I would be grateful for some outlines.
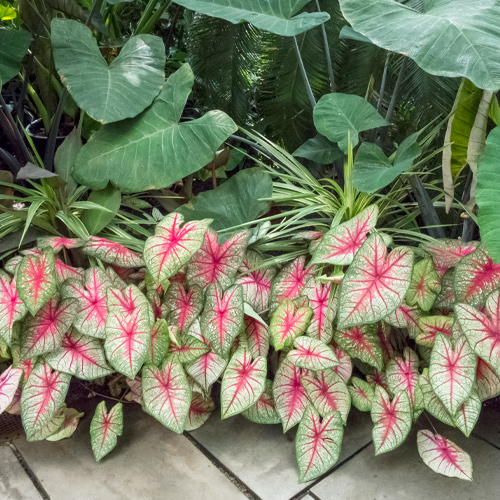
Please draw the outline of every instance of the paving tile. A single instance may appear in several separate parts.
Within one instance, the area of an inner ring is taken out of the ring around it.
[[[500,411],[494,411],[483,408],[478,421],[474,429],[473,433],[490,442],[500,448]]]
[[[487,443],[474,437],[467,438],[457,430],[446,427],[439,427],[438,431],[469,453],[473,461],[474,481],[470,482],[436,474],[423,463],[418,454],[416,442],[417,429],[413,430],[403,445],[394,451],[375,457],[373,445],[370,446],[311,488],[311,492],[322,500],[357,500],[361,499],[374,500],[450,500],[484,500],[498,497],[498,464],[500,460],[500,451]]]
[[[40,481],[52,500],[87,500],[91,499],[122,500],[164,500],[168,499],[183,500],[242,500],[246,498],[234,484],[220,471],[184,436],[176,434],[162,426],[157,420],[143,413],[138,405],[124,405],[124,433],[119,439],[117,447],[99,463],[95,462],[91,449],[89,431],[92,412],[86,414],[72,438],[53,443],[47,441],[28,443],[23,439],[18,439],[14,443]]]
[[[218,459],[252,491],[263,500],[287,500],[306,488],[307,484],[298,484],[298,478],[294,439],[296,428],[283,435],[281,426],[256,424],[248,421],[241,415],[222,421],[218,413],[213,415],[201,428],[191,432],[192,436]],[[371,441],[371,421],[368,414],[364,414],[352,408],[344,438],[342,452],[339,463]]]
[[[41,500],[42,497],[35,487],[27,474],[8,445],[2,445],[0,448],[0,498],[3,500]]]

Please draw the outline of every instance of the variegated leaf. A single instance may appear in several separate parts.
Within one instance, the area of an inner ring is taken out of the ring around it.
[[[275,267],[257,268],[263,264],[263,260],[257,252],[251,251],[247,251],[240,267],[236,283],[241,284],[243,288],[244,301],[252,306],[255,311],[260,312],[269,309],[269,301],[272,281],[277,273]]]
[[[454,427],[455,425],[453,418],[450,414],[434,391],[431,385],[428,368],[424,368],[423,372],[419,377],[419,386],[422,392],[424,407],[430,414],[439,420],[449,425]]]
[[[376,369],[372,374],[367,374],[366,377],[367,382],[372,386],[374,390],[379,386],[383,388],[384,390],[389,391],[387,379],[385,372]]]
[[[431,356],[429,371],[429,376],[432,387],[450,414],[455,414],[460,406],[470,394],[474,385],[477,363],[477,359],[464,336],[458,340],[453,346],[451,340],[441,334],[437,334]]]
[[[345,426],[351,405],[351,399],[349,391],[344,381],[331,369],[327,369],[312,375],[304,376],[301,381],[306,391],[307,396],[317,411],[323,417],[334,411],[338,411]]]
[[[48,237],[44,237],[38,238],[37,243],[38,248],[42,249],[46,247],[52,248],[53,252],[56,253],[60,252],[63,248],[68,249],[72,249],[81,247],[84,243],[84,241],[80,239],[76,238],[70,238],[50,236]]]
[[[401,305],[409,286],[413,267],[413,253],[411,249],[404,247],[397,247],[387,255],[387,249],[381,236],[374,234],[367,239],[357,253],[352,263],[343,278],[339,297],[338,322],[340,329],[364,323],[372,323],[385,317]]]
[[[186,366],[187,373],[202,387],[205,392],[208,392],[213,383],[220,377],[224,370],[227,363],[226,359],[220,356],[213,351],[210,351],[197,359],[190,364]]]
[[[78,281],[83,282],[85,278],[85,272],[83,268],[76,268],[72,266],[66,264],[61,260],[59,258],[55,258],[55,267],[56,281],[58,286],[62,285],[67,279],[73,279]]]
[[[348,382],[351,376],[352,372],[352,364],[350,356],[340,348],[336,346],[331,346],[333,347],[333,351],[336,357],[339,361],[339,365],[335,366],[333,369],[335,373],[341,377],[344,382]]]
[[[146,240],[144,251],[144,258],[149,271],[154,279],[160,283],[174,275],[183,267],[200,248],[204,240],[205,234],[212,220],[206,219],[199,221],[186,222],[182,225],[184,221],[183,216],[178,213],[171,213],[160,221],[155,230],[155,235]]]
[[[261,424],[276,424],[281,423],[281,419],[276,410],[275,404],[272,392],[273,382],[266,378],[264,391],[256,402],[242,413],[250,421]]]
[[[314,479],[322,475],[335,465],[340,455],[344,429],[339,412],[333,412],[328,414],[321,419],[319,414],[310,404],[305,411],[297,432],[296,439],[296,452],[299,469],[299,482],[303,483]]]
[[[479,245],[474,252],[464,256],[457,266],[454,277],[454,283],[455,297],[457,302],[469,304],[476,307],[484,305],[486,301],[486,297],[494,290],[500,286],[500,264],[495,264],[488,254],[486,249],[483,245]]]
[[[435,338],[438,333],[442,334],[450,338],[452,327],[454,320],[452,317],[444,316],[426,316],[418,319],[418,324],[421,331],[416,338],[416,343],[423,346],[432,347],[434,344]]]
[[[462,404],[453,418],[455,425],[468,437],[471,433],[479,417],[482,406],[477,390],[473,389],[466,400]]]
[[[83,245],[82,250],[87,255],[98,258],[103,262],[126,268],[140,267],[144,265],[144,260],[140,255],[130,250],[121,244],[108,240],[108,239],[95,236],[90,236],[89,240]]]
[[[249,351],[244,348],[240,348],[233,355],[224,373],[221,386],[221,415],[223,419],[240,413],[252,406],[259,398],[264,390],[267,371],[267,363],[265,357],[257,357],[253,362]]]
[[[472,461],[469,455],[451,441],[438,434],[434,434],[428,430],[420,430],[417,435],[417,445],[420,456],[425,464],[434,471],[445,476],[457,478],[472,481]]]
[[[150,349],[146,358],[146,362],[160,367],[168,354],[169,344],[169,334],[168,325],[165,319],[157,319],[151,329],[151,334]]]
[[[425,243],[421,244],[421,248],[426,252],[432,256],[436,270],[440,271],[441,276],[448,269],[456,266],[463,257],[475,251],[478,245],[478,242],[469,242],[465,243],[459,240],[447,239],[438,239],[440,240],[435,240],[431,243]]]
[[[281,418],[284,432],[286,432],[291,428],[300,422],[308,402],[305,390],[301,383],[301,378],[307,374],[307,370],[300,369],[285,359],[279,366],[275,375],[273,386],[273,393],[276,409]]]
[[[394,311],[384,318],[384,321],[390,325],[399,328],[406,328],[411,338],[415,338],[420,332],[418,321],[422,313],[420,309],[416,306],[409,306],[404,302],[394,310]]]
[[[145,365],[142,372],[143,392],[143,397],[146,409],[153,416],[160,421],[163,425],[177,433],[182,434],[188,415],[191,403],[191,390],[182,366],[180,362],[174,358],[168,356],[161,368],[150,365]]]
[[[19,264],[16,275],[16,284],[19,296],[30,312],[34,315],[39,311],[41,307],[47,303],[56,291],[56,283],[54,255],[51,249],[47,248],[42,251],[41,256],[31,255],[26,255]]]
[[[244,317],[245,331],[249,350],[253,358],[260,356],[267,357],[269,349],[269,332],[268,327],[253,317],[245,315]]]
[[[122,435],[123,429],[123,407],[122,403],[115,404],[108,413],[105,401],[101,401],[96,408],[90,427],[91,445],[96,461],[98,462],[115,448],[117,443],[118,437]]]
[[[366,239],[369,232],[375,228],[378,215],[378,205],[371,205],[350,220],[332,228],[325,234],[313,254],[312,264],[326,263],[338,265],[347,265],[351,264],[355,255]]]
[[[190,335],[183,335],[180,339],[180,345],[178,346],[173,343],[170,344],[169,349],[169,354],[175,354],[182,364],[190,363],[197,359],[204,354],[209,352],[211,348],[201,341]]]
[[[111,368],[107,365],[102,344],[98,339],[84,335],[73,330],[65,334],[62,341],[61,347],[53,351],[45,356],[45,361],[55,370],[73,375],[84,380],[91,380],[108,375],[112,372]]]
[[[66,299],[61,301],[55,296],[39,310],[35,316],[28,316],[25,320],[21,329],[20,350],[20,355],[23,360],[47,353],[59,348],[61,345],[64,334],[69,330],[73,322],[77,308],[77,304],[75,300],[71,299]]]
[[[10,346],[12,339],[12,332],[14,323],[20,320],[25,316],[27,309],[24,303],[19,297],[16,285],[15,278],[10,278],[7,273],[0,271],[0,339],[2,339]]]
[[[446,309],[453,309],[455,302],[454,278],[455,274],[455,269],[453,268],[446,271],[441,280],[441,291],[436,299],[434,304],[434,308],[441,310]]]
[[[84,416],[85,413],[79,412],[75,409],[71,408],[62,408],[61,410],[63,417],[63,421],[59,429],[53,434],[46,438],[48,442],[49,441],[57,441],[68,438],[72,436],[76,430],[78,426],[80,418]]]
[[[372,401],[371,416],[374,426],[372,433],[376,455],[390,451],[398,447],[404,442],[410,431],[412,422],[412,405],[408,393],[402,391],[395,395],[391,402],[388,394],[382,387],[378,386],[375,390],[374,396]]]
[[[229,288],[224,293],[219,283],[209,285],[207,289],[205,306],[201,318],[201,328],[205,337],[209,340],[214,351],[221,356],[227,357],[233,343],[243,326],[243,291],[241,285],[235,285]]]
[[[337,330],[334,334],[334,340],[349,356],[357,358],[375,368],[382,369],[383,363],[383,356],[378,335],[378,328],[377,324],[365,324],[367,325],[356,326],[341,330]]]
[[[10,366],[0,374],[0,415],[11,405],[13,401],[21,380],[21,378],[23,375],[23,370]]]
[[[298,307],[291,299],[284,299],[271,317],[269,333],[271,342],[276,350],[293,347],[292,346],[296,338],[305,332],[313,315],[313,310],[309,307]]]
[[[387,382],[391,393],[396,394],[400,391],[404,391],[408,393],[413,407],[415,404],[415,393],[418,382],[418,377],[419,357],[411,348],[405,347],[403,354],[403,358],[400,357],[396,357],[389,362],[386,369]]]
[[[62,296],[66,298],[72,298],[76,300],[78,304],[76,316],[74,320],[74,327],[81,333],[86,335],[103,339],[105,338],[105,326],[108,313],[107,302],[107,291],[112,285],[105,272],[98,268],[92,267],[85,271],[84,279],[83,283],[74,279],[70,279],[64,282],[61,291]]]
[[[192,399],[188,415],[184,428],[187,431],[192,431],[202,426],[208,419],[215,408],[215,405],[210,396],[205,396],[199,393],[193,393],[193,399]]]
[[[151,336],[151,327],[154,321],[152,310],[146,298],[135,285],[129,285],[123,291],[113,288],[108,289],[107,300],[108,314],[105,327],[106,331],[105,350],[107,358],[115,370],[131,378],[135,378],[146,359],[150,348]]]
[[[187,292],[183,285],[177,281],[170,284],[165,296],[164,301],[167,312],[167,320],[170,325],[174,325],[178,327],[181,334],[187,332],[188,329],[201,312],[203,307],[203,291],[199,286],[195,285],[191,286]]]
[[[304,336],[295,339],[294,344],[294,349],[289,352],[288,358],[294,365],[299,367],[317,371],[320,370],[324,370],[340,364],[333,351],[329,346],[319,340]]]
[[[377,329],[377,332],[379,339],[382,352],[384,367],[394,356],[394,349],[391,342],[391,328],[388,324],[383,321],[379,321]]]
[[[309,301],[309,305],[313,311],[313,316],[310,324],[307,330],[307,335],[311,337],[319,340],[325,343],[329,343],[333,336],[333,321],[337,312],[338,299],[331,292],[332,288],[331,283],[323,284],[313,281],[304,287],[302,294],[308,297]]]
[[[352,377],[348,386],[348,389],[351,396],[352,404],[359,410],[364,412],[371,411],[372,406],[372,402],[374,395],[374,390],[372,386],[365,381],[357,377]]]
[[[500,395],[500,378],[489,364],[480,358],[479,357],[476,372],[476,379],[479,398],[483,401]]]
[[[28,442],[44,440],[56,434],[61,428],[64,423],[64,419],[66,407],[63,403],[63,406],[57,410],[54,416],[44,425],[39,428],[31,434],[27,434],[26,438]]]
[[[205,234],[203,243],[201,247],[192,257],[189,261],[187,271],[187,277],[188,283],[197,285],[204,288],[213,283],[218,282],[224,290],[233,284],[235,280],[236,274],[242,263],[244,254],[249,236],[249,231],[243,231],[235,234],[228,239],[223,245],[219,245],[217,241],[217,233],[209,227]]]
[[[411,306],[418,305],[424,311],[429,311],[433,305],[441,289],[441,285],[439,276],[433,266],[433,262],[431,258],[426,258],[415,264],[410,284],[406,296],[407,303]]]
[[[33,437],[46,425],[51,421],[58,411],[63,405],[69,386],[71,375],[55,371],[46,363],[42,361],[37,363],[33,369],[23,389],[21,400],[22,421],[28,440]]]

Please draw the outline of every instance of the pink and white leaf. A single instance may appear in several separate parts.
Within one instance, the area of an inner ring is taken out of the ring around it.
[[[64,419],[66,407],[64,403],[61,408],[59,408],[53,417],[44,425],[32,433],[26,436],[28,442],[44,440],[58,433],[64,423]]]
[[[259,398],[264,390],[267,371],[267,363],[265,357],[257,357],[253,362],[249,351],[244,348],[240,348],[233,355],[224,373],[221,386],[221,415],[223,419],[235,415],[244,411],[254,404]]]
[[[382,351],[384,367],[394,356],[394,350],[393,346],[391,342],[391,327],[386,323],[383,320],[378,323],[377,333],[379,338],[380,344]]]
[[[313,310],[309,307],[298,307],[291,299],[284,299],[271,317],[269,334],[271,342],[276,350],[292,347],[294,340],[305,332],[313,316]]]
[[[337,312],[338,298],[331,293],[332,289],[331,283],[323,284],[314,280],[304,287],[302,294],[308,297],[309,301],[309,305],[313,311],[313,316],[310,324],[307,330],[307,335],[311,337],[319,340],[325,343],[329,343],[333,336],[333,321]]]
[[[166,307],[168,323],[172,325],[176,325],[181,333],[185,333],[201,312],[203,307],[203,291],[198,285],[193,285],[186,291],[183,284],[176,282],[172,282],[169,286],[164,299],[164,303]]]
[[[420,345],[432,348],[437,334],[442,334],[450,338],[451,338],[452,327],[454,322],[454,318],[446,316],[426,316],[418,318],[418,324],[421,331],[416,337],[416,343]]]
[[[382,369],[383,365],[383,355],[378,334],[378,324],[366,324],[364,325],[351,327],[346,329],[338,330],[334,333],[334,340],[350,357],[357,358],[375,368]]]
[[[190,364],[186,366],[187,373],[201,386],[205,392],[208,392],[213,383],[220,377],[224,370],[227,363],[226,359],[212,351],[210,351],[197,359]]]
[[[72,266],[66,264],[61,260],[59,258],[55,258],[55,270],[57,285],[59,286],[63,284],[67,279],[72,279],[77,280],[83,282],[85,278],[85,272],[83,268],[76,268]]]
[[[168,325],[165,319],[157,319],[151,329],[151,334],[150,349],[147,357],[146,362],[160,367],[168,354],[169,344],[169,332]]]
[[[259,356],[267,357],[269,349],[269,330],[267,326],[255,318],[247,315],[244,316],[245,332],[249,349],[253,359]]]
[[[75,409],[71,408],[63,408],[59,411],[61,411],[63,415],[63,422],[58,430],[58,431],[46,438],[48,442],[49,441],[57,441],[71,437],[77,429],[80,419],[85,413],[79,412]]]
[[[193,397],[184,429],[187,431],[192,431],[202,426],[208,419],[214,410],[215,409],[215,405],[211,397],[198,393],[193,393]]]
[[[420,261],[415,264],[411,281],[406,296],[407,303],[411,306],[417,306],[424,311],[429,311],[433,305],[441,289],[441,284],[439,276],[435,269],[431,258],[427,258]]]
[[[10,346],[12,339],[12,332],[14,323],[20,320],[25,316],[27,309],[24,303],[19,297],[16,285],[15,278],[11,279],[7,273],[0,271],[0,339],[2,339]]]
[[[208,219],[183,223],[184,219],[182,215],[178,213],[171,213],[160,221],[155,230],[155,235],[146,240],[144,251],[144,257],[147,266],[154,279],[160,283],[173,276],[183,267],[200,248],[203,243],[205,234],[212,220]]]
[[[261,424],[277,424],[281,423],[281,419],[276,410],[275,404],[272,391],[273,382],[266,378],[264,390],[256,402],[242,413],[250,421]]]
[[[113,368],[117,371],[131,378],[135,378],[146,359],[150,348],[151,338],[151,325],[155,323],[152,311],[146,298],[138,288],[133,285],[129,285],[123,291],[113,288],[107,290],[107,300],[108,314],[105,327],[106,332],[105,347],[106,356]]]
[[[434,391],[443,403],[448,412],[452,415],[456,413],[460,406],[467,398],[471,392],[474,385],[477,362],[477,358],[464,337],[459,338],[453,346],[450,339],[440,333],[436,337],[430,360],[429,373],[430,382]]]
[[[56,291],[56,283],[54,253],[49,248],[43,250],[40,256],[32,255],[26,255],[19,264],[16,275],[16,284],[19,296],[30,312],[34,315],[39,311],[41,307],[47,303]]]
[[[422,313],[422,312],[418,306],[409,306],[404,302],[395,309],[395,310],[384,318],[384,321],[390,325],[399,328],[406,328],[411,338],[415,338],[420,332],[418,321]]]
[[[372,402],[374,395],[374,388],[367,382],[357,377],[352,377],[348,386],[348,389],[351,396],[352,404],[359,410],[363,412],[371,411],[372,406]]]
[[[441,291],[438,295],[434,304],[434,308],[441,310],[448,310],[453,309],[455,302],[454,278],[455,274],[455,269],[453,268],[446,271],[441,280]]]
[[[383,388],[384,390],[389,391],[387,379],[385,372],[376,369],[372,374],[366,374],[366,381],[373,387],[374,391],[378,386]]]
[[[317,371],[333,367],[339,364],[339,362],[331,348],[327,345],[319,340],[309,337],[303,336],[295,339],[294,344],[294,349],[288,353],[288,359],[297,367]]]
[[[425,464],[435,472],[448,477],[454,477],[465,480],[472,481],[473,472],[472,461],[470,457],[466,452],[449,440],[438,434],[434,434],[428,430],[420,430],[417,435],[417,445],[419,454]]]
[[[122,403],[116,403],[108,413],[105,401],[101,401],[96,409],[90,427],[91,445],[96,461],[98,462],[115,448],[119,437],[123,432],[123,407]]]
[[[496,373],[492,366],[479,357],[477,366],[476,375],[477,388],[479,397],[482,401],[498,396],[500,393],[500,378]]]
[[[457,266],[461,259],[467,255],[475,251],[479,243],[474,241],[465,243],[459,240],[447,239],[440,239],[430,243],[424,243],[420,246],[423,250],[432,256],[434,263],[436,269],[441,271],[441,275],[448,269]]]
[[[433,389],[430,381],[428,368],[424,368],[423,372],[419,377],[419,386],[422,393],[424,407],[427,412],[439,420],[453,427],[455,426],[453,416],[448,411]]]
[[[344,351],[340,347],[332,345],[333,351],[336,357],[339,361],[339,364],[333,368],[334,372],[341,377],[344,382],[347,383],[351,377],[352,371],[352,364],[350,356]]]
[[[84,243],[84,241],[80,239],[76,238],[68,238],[62,237],[50,236],[48,237],[44,237],[38,238],[37,244],[38,248],[42,249],[46,247],[50,247],[54,253],[58,253],[63,249],[73,249],[81,247]]]
[[[174,358],[168,356],[161,368],[156,367],[152,365],[146,365],[143,369],[142,373],[143,393],[143,398],[147,411],[164,425],[178,434],[182,434],[188,415],[191,403],[191,390],[182,366],[180,362]]]
[[[389,362],[386,368],[386,373],[389,389],[392,394],[396,394],[400,391],[405,391],[409,395],[412,406],[415,406],[415,393],[418,383],[419,369],[419,356],[411,349],[406,347],[403,353],[403,357],[395,357]]]
[[[83,245],[82,250],[87,255],[98,258],[103,262],[117,266],[128,268],[140,267],[144,266],[144,259],[137,253],[116,242],[111,241],[105,238],[94,236],[90,236],[87,242]]]
[[[299,469],[299,483],[308,482],[322,475],[335,465],[340,455],[344,429],[343,428],[342,420],[339,412],[332,412],[321,418],[317,411],[310,404],[305,411],[297,432],[296,439],[296,452]]]
[[[313,255],[312,264],[326,263],[338,265],[347,265],[351,264],[355,255],[366,239],[368,234],[375,228],[378,215],[378,205],[371,205],[350,220],[332,228],[325,234],[315,250]]]
[[[387,255],[387,249],[381,236],[374,234],[367,239],[357,253],[343,278],[339,297],[338,322],[340,329],[365,323],[372,323],[385,317],[402,304],[410,283],[413,266],[413,252],[410,248],[402,247],[397,247]]]
[[[482,403],[479,397],[477,390],[473,389],[466,400],[462,404],[453,418],[455,424],[468,438],[476,424],[482,407]]]
[[[170,344],[168,353],[172,355],[176,355],[182,364],[190,363],[194,361],[204,354],[208,353],[212,349],[203,342],[190,335],[183,335],[180,339],[180,345],[178,346],[173,343]]]
[[[23,374],[23,370],[10,366],[0,374],[0,414],[2,414],[13,402]]]
[[[412,422],[412,405],[408,393],[402,391],[395,395],[391,402],[389,395],[382,387],[378,386],[375,390],[374,396],[372,401],[371,416],[374,426],[372,433],[376,455],[390,451],[398,447],[404,442],[410,431]]]

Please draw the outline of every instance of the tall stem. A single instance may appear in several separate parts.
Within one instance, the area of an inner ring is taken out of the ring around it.
[[[295,35],[293,38],[301,72],[305,83],[307,92],[312,108],[314,108],[316,104],[316,101],[310,85],[302,58],[300,52],[300,51]]]
[[[392,117],[393,112],[395,108],[396,102],[401,85],[403,80],[408,58],[404,57],[399,73],[393,93],[391,99],[386,115],[385,120],[389,123]]]
[[[379,93],[379,98],[377,106],[377,112],[381,113],[380,112],[382,105],[384,95],[385,91],[386,82],[388,69],[388,66],[390,58],[390,52],[388,52],[385,61],[383,73],[381,85]]]
[[[330,84],[330,89],[332,93],[336,91],[336,86],[331,57],[326,29],[324,23],[322,23],[321,26],[322,33],[324,46],[325,55],[327,64],[327,68],[329,76]],[[321,12],[321,8],[318,0],[316,0],[317,11]]]

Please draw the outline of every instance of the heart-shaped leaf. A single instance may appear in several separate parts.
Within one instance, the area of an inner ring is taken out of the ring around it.
[[[269,349],[269,331],[266,325],[263,324],[255,318],[245,315],[244,317],[245,329],[245,334],[247,338],[248,348],[253,358],[260,356],[267,357]]]
[[[418,378],[419,374],[418,369],[420,360],[417,354],[412,349],[408,348],[404,348],[403,357],[396,357],[389,362],[386,369],[386,374],[389,388],[392,394],[396,394],[400,391],[405,391],[409,395],[412,405],[415,405],[415,393],[418,382]]]
[[[169,329],[166,320],[161,318],[156,320],[155,324],[151,327],[151,337],[150,350],[145,362],[158,366],[162,365],[168,353],[169,345]]]
[[[68,249],[72,249],[81,247],[84,243],[84,241],[78,238],[71,238],[48,236],[50,237],[42,237],[37,240],[37,244],[38,248],[42,249],[46,247],[52,248],[54,254],[59,253],[63,248]]]
[[[184,427],[186,431],[192,431],[202,426],[208,419],[215,408],[215,404],[211,398],[199,393],[193,393],[193,397],[188,414],[188,418]]]
[[[428,347],[433,347],[436,335],[439,333],[444,335],[450,338],[454,321],[453,317],[443,316],[426,316],[418,319],[418,323],[419,327],[422,331],[417,336],[415,340],[417,344]]]
[[[428,258],[422,260],[415,264],[411,281],[406,296],[407,303],[411,306],[418,305],[424,311],[429,311],[434,303],[438,295],[441,290],[441,286],[439,276],[433,266],[432,259]]]
[[[480,411],[481,413],[482,404],[478,394],[477,390],[473,389],[469,396],[460,407],[454,417],[455,425],[468,437],[471,433],[479,417]]]
[[[281,419],[276,410],[272,390],[273,383],[268,379],[266,379],[264,391],[256,402],[250,407],[242,413],[250,421],[261,424],[276,424],[281,423]]]
[[[470,253],[474,252],[479,243],[474,241],[470,242],[462,242],[461,240],[447,239],[440,239],[430,243],[426,242],[421,244],[421,248],[426,252],[432,256],[435,268],[442,276],[449,268],[457,266],[461,259]]]
[[[169,354],[176,355],[182,364],[190,363],[197,359],[211,350],[210,346],[190,335],[181,335],[179,346],[172,342],[169,347]]]
[[[12,333],[14,322],[21,320],[25,316],[27,309],[23,301],[20,299],[17,291],[15,277],[11,280],[8,274],[0,270],[0,339],[3,339],[10,346],[12,338]]]
[[[123,407],[122,403],[116,403],[108,413],[105,401],[101,401],[96,408],[90,427],[91,445],[96,461],[98,462],[115,448],[119,436],[121,436],[123,431]]]
[[[57,441],[68,438],[72,436],[76,430],[79,423],[80,418],[84,416],[84,412],[79,412],[72,408],[62,408],[61,411],[63,415],[63,422],[57,432],[47,437],[47,441]]]
[[[327,165],[332,163],[343,156],[342,152],[336,144],[320,134],[317,134],[316,136],[308,140],[300,146],[293,152],[293,156],[303,158],[305,158],[323,165]]]
[[[415,338],[420,332],[419,324],[418,321],[422,313],[418,306],[409,306],[404,302],[395,309],[395,310],[385,317],[383,318],[385,323],[398,328],[406,328],[411,338]]]
[[[164,303],[167,309],[167,320],[170,325],[174,325],[178,327],[181,334],[185,333],[200,314],[203,307],[203,291],[199,286],[195,285],[191,286],[187,292],[180,282],[174,282],[170,284],[165,296]]]
[[[333,346],[333,351],[335,355],[339,361],[339,365],[335,366],[333,369],[336,374],[340,376],[342,380],[347,383],[351,377],[352,371],[352,364],[350,356],[338,346]]]
[[[124,193],[164,188],[199,170],[212,160],[218,148],[237,128],[233,120],[221,111],[210,111],[201,118],[180,122],[184,106],[190,94],[194,79],[190,66],[186,64],[170,76],[162,91],[147,110],[134,118],[106,125],[96,132],[82,148],[76,158],[73,175],[76,181],[97,190],[105,188],[110,182]]]
[[[431,384],[429,374],[429,369],[425,367],[419,378],[419,386],[422,392],[423,397],[424,407],[431,415],[450,426],[455,426],[453,418],[450,414],[434,391]]]
[[[74,279],[83,282],[84,280],[84,268],[76,268],[72,266],[66,264],[58,258],[55,259],[55,270],[57,286],[61,284],[68,279]]]
[[[346,329],[338,330],[334,333],[334,340],[349,356],[356,358],[378,369],[382,369],[383,363],[383,355],[377,331],[378,328],[376,324],[367,324]]]
[[[132,251],[120,244],[106,239],[94,236],[91,236],[82,248],[82,251],[86,254],[98,258],[104,262],[125,268],[140,267],[144,265],[144,261],[140,255]]]
[[[0,414],[2,414],[12,403],[20,382],[23,375],[23,370],[10,366],[0,374]]]
[[[348,387],[350,395],[351,395],[352,403],[357,409],[364,412],[367,411],[371,411],[372,406],[372,402],[374,395],[374,390],[372,386],[365,381],[357,377],[352,377]]]
[[[288,353],[288,359],[297,367],[316,371],[330,368],[339,364],[339,362],[336,357],[331,348],[319,340],[304,336],[295,339],[293,344],[294,348]]]
[[[313,316],[310,324],[307,330],[307,335],[311,337],[319,340],[325,343],[329,343],[333,335],[333,321],[337,311],[337,306],[338,302],[337,297],[332,294],[332,288],[331,283],[322,284],[319,282],[311,282],[304,287],[302,294],[309,298],[309,305],[313,311]]]
[[[372,323],[383,318],[396,309],[403,301],[411,280],[413,265],[413,253],[411,249],[404,247],[397,247],[387,255],[387,249],[380,235],[374,234],[367,239],[355,256],[342,281],[339,298],[338,325],[342,328],[364,323]]]
[[[490,365],[480,358],[478,358],[478,363],[476,373],[476,378],[478,394],[479,398],[483,401],[495,397],[500,394],[500,378],[495,371]]]
[[[227,361],[223,357],[218,355],[214,351],[210,351],[197,359],[190,364],[186,366],[187,373],[202,387],[205,392],[208,392],[213,383],[220,377],[226,367]]]
[[[54,18],[51,24],[51,40],[55,66],[63,83],[79,107],[95,120],[103,124],[117,121],[136,116],[148,106],[158,94],[164,85],[165,48],[161,38],[151,35],[140,35],[131,37],[121,49],[119,54],[109,66],[100,51],[91,30],[82,23],[70,19]]]
[[[22,29],[5,29],[0,30],[0,87],[18,74],[22,60],[28,51],[32,37],[30,33]]]
[[[292,347],[295,339],[305,332],[313,315],[313,310],[309,307],[298,307],[291,299],[284,299],[271,318],[269,331],[271,342],[276,350]]]

